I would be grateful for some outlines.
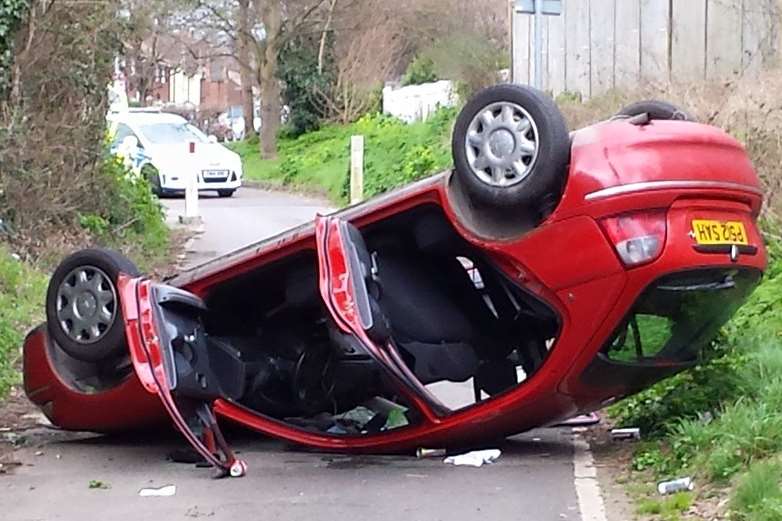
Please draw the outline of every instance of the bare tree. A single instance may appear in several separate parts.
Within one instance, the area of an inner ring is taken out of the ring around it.
[[[128,17],[123,41],[125,60],[125,70],[128,82],[128,89],[138,93],[140,102],[145,104],[161,67],[165,65],[171,53],[179,45],[173,35],[177,19],[174,13],[185,4],[186,0],[124,0],[123,5]]]
[[[404,49],[393,28],[382,24],[376,24],[358,34],[354,38],[344,41],[338,51],[338,58],[336,64],[336,79],[334,85],[328,90],[319,89],[316,93],[323,107],[323,113],[330,119],[343,123],[352,122],[369,110],[375,101],[374,94],[376,90],[391,73],[397,64]]]

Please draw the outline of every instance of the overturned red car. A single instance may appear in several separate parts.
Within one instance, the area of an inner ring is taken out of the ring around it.
[[[159,282],[141,276],[131,262],[110,250],[84,250],[67,257],[53,275],[47,298],[47,322],[29,334],[24,347],[25,393],[56,425],[64,429],[110,432],[157,426],[172,421],[201,456],[226,475],[243,476],[246,466],[235,458],[217,425],[221,419],[297,444],[326,451],[405,452],[421,447],[454,449],[491,441],[601,408],[697,364],[705,348],[759,282],[766,267],[766,251],[756,223],[764,197],[745,149],[721,130],[691,121],[687,114],[664,102],[644,102],[628,107],[611,120],[569,134],[562,116],[550,98],[530,88],[502,85],[481,92],[462,110],[453,133],[454,169],[276,236]]]

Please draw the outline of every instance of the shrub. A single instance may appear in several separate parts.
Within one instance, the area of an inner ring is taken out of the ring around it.
[[[166,253],[169,242],[169,231],[165,223],[163,210],[157,197],[153,195],[150,185],[144,177],[135,175],[127,169],[122,160],[110,154],[106,151],[103,156],[95,180],[94,189],[96,193],[103,192],[103,197],[95,198],[94,204],[87,206],[87,213],[80,215],[80,225],[93,236],[99,244],[122,249],[128,256],[139,259],[145,265]]]
[[[438,77],[436,72],[434,62],[430,56],[416,56],[409,66],[402,80],[403,86],[418,85],[437,81]]]

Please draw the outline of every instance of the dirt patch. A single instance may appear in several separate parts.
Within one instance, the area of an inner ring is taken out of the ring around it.
[[[590,445],[598,472],[598,478],[604,499],[608,521],[630,521],[640,519],[636,512],[635,503],[628,493],[627,486],[633,478],[631,468],[632,457],[635,446],[632,442],[613,441],[610,435],[611,426],[602,424],[584,433]]]

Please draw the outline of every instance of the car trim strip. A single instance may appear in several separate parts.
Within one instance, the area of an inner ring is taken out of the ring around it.
[[[604,199],[610,197],[630,194],[643,191],[675,189],[697,189],[701,188],[710,189],[718,189],[739,190],[762,196],[763,192],[760,188],[744,184],[718,181],[659,181],[641,182],[615,186],[590,193],[585,196],[585,200],[590,201]]]

